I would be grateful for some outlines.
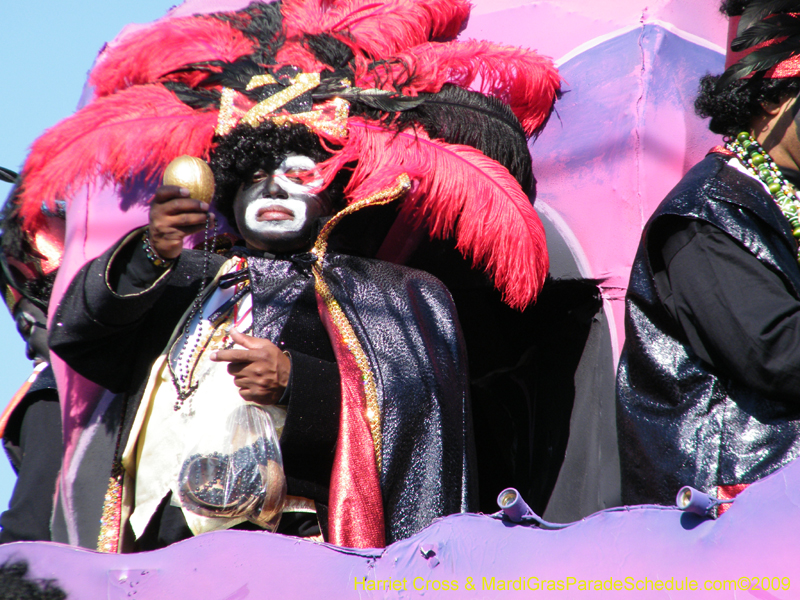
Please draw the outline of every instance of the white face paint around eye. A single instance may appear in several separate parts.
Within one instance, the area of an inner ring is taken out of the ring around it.
[[[314,160],[305,155],[289,155],[270,174],[257,172],[251,185],[241,188],[234,201],[234,211],[238,228],[248,245],[263,250],[284,251],[297,248],[305,243],[319,217],[329,214],[330,206],[326,196],[313,193],[322,186],[323,180]],[[309,171],[314,175],[308,179]]]

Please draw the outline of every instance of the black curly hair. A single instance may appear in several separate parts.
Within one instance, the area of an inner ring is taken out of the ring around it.
[[[319,163],[329,158],[331,154],[323,148],[317,135],[302,124],[291,124],[277,125],[270,121],[266,121],[256,127],[241,123],[226,136],[221,138],[210,159],[209,163],[215,176],[216,189],[214,199],[215,206],[228,221],[231,226],[236,226],[233,210],[233,205],[236,194],[242,184],[258,169],[270,171],[277,167],[285,156],[290,153],[302,154],[310,157]],[[341,172],[325,190],[335,209],[343,208],[344,204],[343,190],[347,180],[347,175]]]
[[[766,79],[757,75],[750,79],[736,81],[720,91],[715,90],[720,76],[708,74],[701,79],[699,92],[695,102],[695,111],[701,118],[712,117],[708,127],[715,133],[733,137],[742,131],[749,130],[753,119],[762,111],[762,104],[770,102],[779,103],[791,97],[797,96],[800,91],[800,78]]]
[[[732,137],[743,131],[750,129],[752,121],[761,112],[763,103],[779,103],[800,93],[800,78],[765,79],[762,74],[756,73],[751,79],[738,79],[721,90],[715,89],[721,76],[708,74],[701,78],[698,95],[695,101],[695,112],[702,118],[711,117],[709,125],[710,130],[716,133]],[[750,3],[750,0],[723,0],[720,11],[729,17],[740,16]]]
[[[28,565],[26,561],[9,562],[0,565],[0,600],[63,600],[67,598],[67,594],[52,580],[32,580],[26,577],[28,570]]]
[[[720,7],[720,12],[725,15],[730,17],[733,16],[740,16],[744,11],[750,2],[750,0],[723,0]]]

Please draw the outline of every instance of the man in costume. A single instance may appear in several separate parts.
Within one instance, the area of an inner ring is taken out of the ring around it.
[[[726,136],[725,146],[715,148],[681,180],[648,221],[634,262],[627,296],[626,341],[618,372],[618,421],[624,503],[672,503],[679,488],[687,484],[720,498],[734,497],[742,488],[793,460],[800,452],[800,337],[800,269],[798,263],[800,155],[797,96],[800,88],[800,45],[792,35],[800,24],[800,4],[729,0],[722,7],[731,19],[731,50],[724,75],[704,77],[696,104],[699,115],[711,117],[711,130]]]
[[[365,542],[376,546],[414,533],[435,517],[470,509],[474,489],[464,350],[449,295],[435,279],[389,264],[327,253],[325,247],[334,222],[316,236],[333,211],[328,193],[314,193],[322,179],[301,183],[324,151],[304,125],[275,126],[268,122],[256,131],[275,148],[275,155],[252,155],[252,173],[239,184],[232,207],[224,205],[223,213],[232,213],[246,246],[222,270],[220,257],[181,252],[183,236],[205,225],[208,205],[188,197],[184,189],[164,186],[155,195],[143,248],[141,230],[81,271],[63,300],[56,318],[60,324],[51,338],[53,349],[79,371],[113,391],[124,391],[128,381],[139,387],[130,392],[140,414],[148,412],[135,452],[135,505],[130,519],[141,549],[152,549],[221,525],[216,519],[199,519],[173,506],[178,469],[162,458],[181,451],[180,431],[190,434],[193,421],[180,430],[180,424],[190,411],[200,411],[201,395],[214,387],[213,401],[224,418],[222,396],[240,394],[245,400],[287,407],[281,441],[290,502],[280,532],[319,536],[319,525],[329,538],[351,546],[363,540],[346,536],[354,519],[371,535]],[[347,403],[361,398],[341,393],[363,379],[371,437],[383,452],[364,454],[362,440],[355,440],[344,454],[345,428],[361,425],[348,422]],[[200,290],[204,266],[235,282],[230,298],[206,297],[196,326],[167,341]],[[162,346],[168,348],[170,365],[151,377],[172,379],[155,391],[137,389],[147,382],[132,375],[150,367]],[[364,506],[355,514],[345,511],[328,515],[328,497],[336,502],[336,494],[360,496]],[[215,154],[215,163],[226,161],[225,151],[240,140],[234,131]],[[380,471],[381,489],[368,475],[380,460],[388,464]],[[230,369],[213,370],[212,361],[230,362]],[[311,524],[299,521],[309,511],[317,513]],[[215,342],[222,326],[236,328]],[[198,357],[185,352],[195,344],[202,348]],[[326,303],[318,316],[316,293]],[[224,312],[210,318],[209,304]],[[109,273],[105,281],[96,279],[95,273]],[[230,379],[234,389],[214,380]],[[391,195],[405,191],[402,181]],[[204,338],[203,326],[215,332]],[[342,451],[335,458],[337,437]],[[368,370],[356,362],[369,361]]]
[[[244,11],[170,20],[124,40],[100,62],[92,77],[99,98],[38,142],[26,172],[27,192],[40,198],[67,193],[97,169],[125,179],[134,163],[140,181],[161,173],[167,160],[184,153],[210,155],[218,186],[216,206],[245,242],[228,263],[207,252],[180,251],[183,237],[205,224],[208,206],[169,186],[156,191],[147,232],[135,231],[76,275],[55,316],[50,346],[78,372],[119,394],[103,412],[105,422],[119,421],[97,547],[105,551],[153,548],[221,525],[189,515],[162,474],[175,475],[176,463],[164,469],[172,425],[205,401],[209,389],[227,384],[226,399],[237,395],[285,411],[272,412],[280,435],[291,513],[316,514],[312,519],[283,517],[279,531],[311,535],[317,526],[329,541],[346,546],[375,547],[414,534],[436,517],[471,508],[474,496],[465,355],[452,302],[444,287],[430,276],[366,257],[402,262],[419,237],[420,224],[437,236],[454,236],[459,250],[487,269],[510,306],[521,308],[533,301],[548,269],[542,229],[526,193],[533,183],[525,138],[544,125],[560,82],[551,62],[528,52],[481,42],[439,42],[457,35],[469,12],[467,3],[426,1],[377,4],[327,3],[254,4]],[[137,132],[139,142],[124,155],[103,151],[105,136],[85,146],[88,158],[71,153],[67,181],[61,189],[42,176],[64,150],[63,136],[78,139],[115,109],[124,117],[159,125]],[[183,50],[180,65],[131,59],[163,60],[165,40],[204,42]],[[71,540],[69,515],[61,513],[57,535]],[[120,543],[120,534],[129,523],[137,544]],[[490,96],[464,88],[478,76]],[[263,230],[265,221],[280,225],[278,239]],[[229,363],[233,377],[218,378],[220,361]],[[195,496],[214,491],[200,480]],[[204,279],[216,279],[201,298]],[[395,23],[403,36],[387,36]],[[230,321],[237,331],[217,328]]]
[[[26,344],[26,355],[35,364],[33,372],[10,401],[0,417],[0,433],[6,453],[17,476],[8,509],[0,515],[0,543],[19,541],[47,541],[51,539],[50,526],[57,475],[61,464],[62,445],[61,416],[55,379],[49,363],[49,350],[47,346],[47,316],[48,304],[61,253],[60,236],[47,236],[42,229],[38,238],[32,240],[21,231],[17,198],[13,193],[2,210],[1,230],[0,277],[4,299]],[[55,222],[64,216],[53,215]]]

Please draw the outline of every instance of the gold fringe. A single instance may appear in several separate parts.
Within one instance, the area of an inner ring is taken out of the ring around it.
[[[121,528],[122,479],[124,474],[123,469],[115,457],[111,475],[104,501],[102,515],[100,521],[100,531],[97,543],[97,551],[104,553],[117,553],[119,547]]]

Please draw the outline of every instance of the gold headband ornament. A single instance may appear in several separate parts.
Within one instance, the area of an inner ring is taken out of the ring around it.
[[[245,123],[253,127],[268,119],[277,124],[292,123],[301,123],[316,132],[335,139],[346,139],[348,132],[347,125],[350,103],[342,98],[332,98],[314,106],[311,111],[292,113],[282,109],[290,102],[320,85],[320,73],[299,73],[290,79],[290,84],[246,110],[237,105],[237,99],[244,96],[232,88],[224,87],[222,91],[218,121],[215,131],[216,135],[225,136],[240,123]],[[272,75],[267,73],[253,76],[246,87],[247,91],[268,85],[273,85],[281,83]],[[343,81],[343,85],[349,87],[349,82]]]

